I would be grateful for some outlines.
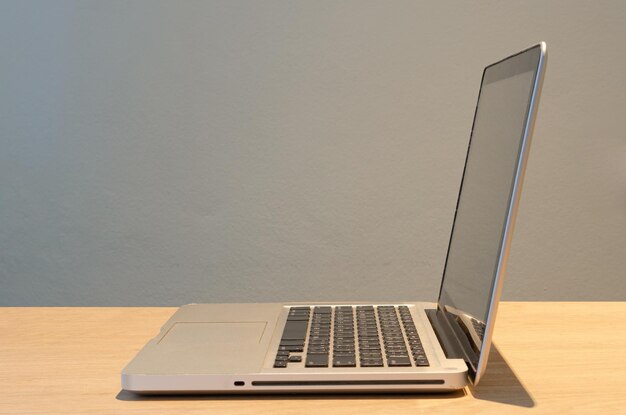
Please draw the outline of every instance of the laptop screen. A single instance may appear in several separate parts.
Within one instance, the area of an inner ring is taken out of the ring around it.
[[[531,106],[541,54],[541,47],[537,46],[488,67],[484,70],[470,141],[444,273],[439,300],[439,308],[462,329],[466,337],[461,343],[471,345],[470,362],[477,368],[499,272],[505,259],[502,255],[509,221],[511,214],[524,145],[527,122],[531,114]]]

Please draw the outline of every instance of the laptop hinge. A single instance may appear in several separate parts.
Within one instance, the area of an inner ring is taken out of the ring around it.
[[[425,310],[432,327],[447,358],[452,359],[456,358],[466,360],[465,356],[457,338],[452,331],[448,323],[446,322],[441,310],[437,309],[428,309]]]

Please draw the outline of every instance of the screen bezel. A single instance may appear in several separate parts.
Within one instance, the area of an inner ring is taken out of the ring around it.
[[[464,350],[465,360],[468,366],[468,376],[473,384],[477,384],[485,370],[490,349],[495,318],[503,284],[504,277],[522,185],[530,144],[545,67],[546,57],[546,44],[542,42],[486,67],[483,72],[479,94],[475,110],[468,148],[450,237],[438,299],[437,306],[451,328],[456,322],[452,320],[448,313],[447,305],[443,303],[442,295],[445,282],[445,277],[456,220],[470,151],[473,132],[482,90],[488,70],[499,65],[505,65],[512,59],[525,53],[533,53],[538,49],[539,57],[535,71],[532,89],[526,114],[522,138],[505,221],[490,295],[483,339],[477,363],[475,363]]]

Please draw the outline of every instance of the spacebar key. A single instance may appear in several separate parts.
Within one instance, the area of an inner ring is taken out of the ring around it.
[[[283,332],[282,339],[285,340],[303,340],[305,339],[308,323],[308,321],[287,321]]]

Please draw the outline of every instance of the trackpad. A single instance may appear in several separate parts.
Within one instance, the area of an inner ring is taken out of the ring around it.
[[[184,321],[175,323],[171,328],[156,344],[157,357],[161,371],[186,374],[197,373],[233,373],[259,370],[262,365],[267,346],[263,336],[267,325],[266,321],[195,322]]]
[[[245,348],[256,347],[261,340],[267,323],[265,322],[177,322],[159,342],[159,345],[166,346],[202,346],[205,350],[210,351],[215,348],[216,351],[224,351],[225,347],[238,349]]]

